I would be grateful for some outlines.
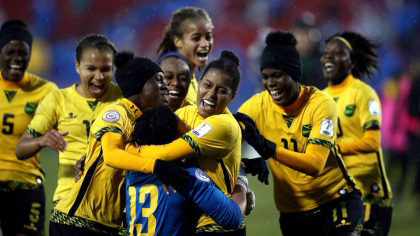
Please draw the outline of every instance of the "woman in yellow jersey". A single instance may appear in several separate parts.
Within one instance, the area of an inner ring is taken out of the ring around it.
[[[381,111],[379,98],[374,90],[360,79],[368,77],[373,77],[378,65],[376,50],[378,46],[368,39],[357,33],[349,32],[334,35],[327,39],[321,60],[325,77],[328,81],[328,87],[324,90],[336,100],[338,111],[338,125],[337,142],[347,168],[356,180],[356,185],[362,190],[362,197],[365,206],[364,231],[367,235],[387,235],[390,230],[392,210],[391,202],[392,194],[386,174],[380,145],[381,137]]]
[[[159,66],[148,59],[136,57],[131,53],[120,53],[116,55],[115,62],[117,69],[115,74],[117,82],[125,98],[102,109],[90,130],[84,174],[79,181],[75,183],[72,189],[57,203],[52,214],[50,224],[50,235],[114,235],[118,233],[122,224],[125,195],[123,191],[124,187],[125,171],[108,167],[112,161],[121,162],[128,166],[127,170],[134,170],[136,165],[142,166],[141,171],[145,173],[154,173],[158,178],[168,180],[167,184],[172,184],[171,179],[177,179],[179,173],[164,167],[166,162],[151,159],[140,158],[123,150],[134,128],[134,122],[146,109],[158,106],[160,102],[159,88],[157,82],[163,75]]]
[[[46,95],[58,89],[56,85],[26,71],[31,57],[32,37],[25,23],[18,20],[11,20],[4,23],[0,30],[0,62],[1,66],[0,83],[0,186],[0,230],[5,235],[41,235],[44,227],[45,211],[45,195],[43,186],[44,176],[40,163],[39,154],[28,160],[17,160],[15,152],[19,139],[32,119],[38,105]]]
[[[80,77],[80,82],[69,87],[52,93],[44,99],[28,127],[27,131],[22,137],[16,151],[17,157],[22,160],[30,158],[40,151],[43,147],[48,147],[53,149],[59,151],[58,184],[52,201],[57,202],[73,187],[74,181],[74,173],[73,169],[75,164],[86,152],[87,143],[91,124],[99,113],[103,107],[118,100],[122,95],[117,85],[111,83],[113,71],[113,59],[116,53],[115,47],[105,36],[97,34],[92,34],[84,37],[78,44],[76,48],[76,70]]]
[[[231,196],[233,192],[242,192],[242,198],[245,199],[245,193],[240,185],[234,185],[238,177],[240,165],[241,135],[239,125],[226,107],[234,99],[240,81],[239,60],[232,52],[223,51],[220,59],[211,62],[204,70],[197,94],[197,104],[178,109],[176,113],[190,131],[170,144],[162,146],[143,146],[139,152],[135,147],[128,145],[127,150],[141,157],[134,160],[138,163],[129,162],[117,156],[110,156],[107,164],[115,168],[136,171],[145,172],[145,160],[152,160],[156,158],[167,160],[174,160],[186,157],[192,157],[187,160],[204,171],[227,196]],[[198,234],[226,233],[230,235],[243,235],[245,231],[244,225],[238,230],[230,230],[217,225],[209,216],[202,216],[199,221],[197,230]]]
[[[191,104],[196,104],[198,85],[197,81],[195,77],[195,72],[197,68],[203,69],[208,59],[208,57],[213,45],[213,37],[212,33],[213,27],[212,21],[205,9],[194,7],[185,7],[174,12],[170,21],[166,27],[165,27],[163,39],[159,46],[158,51],[158,55],[169,52],[178,52],[187,58],[190,64],[193,77],[192,78],[184,105]]]
[[[161,95],[164,99],[166,104],[170,107],[172,111],[176,111],[176,110],[189,103],[185,101],[191,81],[192,77],[192,73],[189,64],[188,60],[181,54],[177,52],[167,52],[160,55],[156,63],[162,68],[163,74],[163,81],[161,81],[161,91],[165,91]]]
[[[284,235],[358,235],[362,226],[363,209],[359,191],[354,188],[354,183],[348,175],[336,148],[335,142],[336,136],[334,127],[337,123],[336,105],[331,98],[314,87],[303,86],[299,83],[302,74],[300,56],[296,48],[296,39],[292,34],[279,31],[270,33],[266,39],[266,46],[263,51],[260,62],[261,66],[262,83],[266,91],[255,95],[242,105],[235,117],[242,123],[243,135],[247,142],[256,149],[264,159],[269,159],[269,164],[274,178],[274,195],[277,208],[280,212],[280,227]]]

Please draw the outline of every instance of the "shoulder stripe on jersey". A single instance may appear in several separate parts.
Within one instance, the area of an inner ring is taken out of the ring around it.
[[[369,130],[376,130],[380,129],[379,121],[377,120],[372,120],[367,122],[363,125],[363,129],[364,131]]]
[[[69,216],[74,216],[74,215],[81,203],[84,197],[88,187],[93,177],[93,175],[95,171],[100,160],[101,158],[102,160],[102,147],[98,157],[96,159],[93,164],[88,170],[82,184],[78,194],[75,201],[72,206],[68,213]]]
[[[201,150],[198,144],[188,135],[184,134],[181,138],[187,142],[189,144],[193,151],[195,156],[198,157],[202,156],[201,155]]]
[[[41,137],[42,135],[41,133],[32,128],[27,128],[25,132],[30,134],[31,135],[35,138]]]
[[[321,145],[329,149],[332,149],[334,146],[331,142],[326,140],[316,138],[314,139],[310,139],[308,140],[308,144],[312,144]]]
[[[336,159],[338,165],[343,175],[343,177],[346,181],[348,185],[352,187],[354,189],[356,189],[356,185],[354,181],[352,181],[344,164],[344,162],[342,158],[340,153],[338,151],[335,145],[332,149],[334,155]]]
[[[226,167],[222,159],[220,159],[219,162],[221,165],[224,177],[224,180],[227,188],[227,192],[230,194],[232,194],[233,190],[231,185],[231,181],[230,176]]]
[[[95,137],[97,141],[100,141],[103,135],[108,132],[118,133],[119,134],[124,135],[123,131],[120,128],[116,127],[105,127],[101,129],[95,133]]]
[[[384,197],[385,199],[389,199],[389,191],[385,175],[385,171],[380,152],[376,152],[377,157],[378,161],[379,168],[381,179],[383,189],[384,193]]]

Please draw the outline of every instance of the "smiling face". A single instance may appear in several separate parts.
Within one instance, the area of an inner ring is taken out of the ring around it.
[[[202,117],[206,118],[213,115],[220,114],[224,111],[228,104],[234,99],[235,93],[232,88],[232,81],[227,74],[218,69],[210,69],[204,76],[200,82],[197,94],[197,100],[198,112]]]
[[[212,48],[213,44],[213,40],[212,31],[213,27],[211,23],[204,19],[197,20],[188,20],[183,23],[183,33],[181,37],[174,37],[174,42],[177,48],[178,52],[185,56],[193,65],[195,69],[195,67],[203,68],[208,60],[208,56]]]
[[[1,71],[4,79],[10,81],[17,82],[21,80],[28,66],[31,54],[30,47],[26,42],[19,40],[13,40],[8,43],[1,49],[0,56],[0,62],[2,66]]]
[[[189,66],[186,62],[181,59],[177,58],[170,57],[163,60],[160,64],[164,75],[163,78],[163,82],[166,89],[165,99],[169,106],[174,111],[180,108],[187,94],[191,80],[191,72]]]
[[[295,81],[288,75],[278,69],[270,68],[264,68],[261,73],[262,77],[262,81],[264,88],[268,91],[272,98],[274,103],[280,106],[284,106],[291,105],[297,98],[299,94],[299,83]]]
[[[89,48],[84,50],[81,57],[80,62],[76,62],[76,70],[80,77],[81,83],[77,88],[80,94],[88,98],[97,98],[102,97],[105,93],[110,84],[112,79],[113,67],[113,52],[110,50],[99,50],[95,48]]]
[[[321,59],[321,63],[323,70],[324,77],[329,81],[329,83],[334,85],[339,84],[350,74],[353,67],[352,61],[351,60],[351,56],[349,48],[345,44],[345,43],[338,39],[331,39],[326,45],[323,52]]]

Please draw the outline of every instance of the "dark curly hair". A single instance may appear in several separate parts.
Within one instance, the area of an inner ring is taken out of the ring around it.
[[[108,51],[112,52],[114,58],[117,53],[117,51],[114,45],[106,36],[99,34],[89,34],[82,38],[79,42],[76,48],[76,60],[79,64],[84,50],[92,48],[97,49],[101,51]]]
[[[325,43],[327,43],[336,37],[341,37],[347,40],[350,44],[352,48],[351,55],[351,59],[354,65],[352,72],[353,75],[358,78],[373,78],[375,74],[378,70],[378,58],[377,49],[379,48],[379,44],[377,44],[370,40],[360,34],[353,32],[347,32],[338,33],[328,38]]]

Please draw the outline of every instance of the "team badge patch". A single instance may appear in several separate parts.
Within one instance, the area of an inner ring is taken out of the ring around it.
[[[211,181],[209,177],[207,175],[203,170],[197,168],[195,171],[195,174],[196,178],[200,180],[205,182],[209,182]]]
[[[33,116],[35,112],[38,105],[37,103],[27,103],[24,108],[25,113],[31,116]]]
[[[345,108],[344,115],[345,113],[345,116],[349,117],[353,116],[355,111],[356,105],[347,105]]]
[[[103,116],[103,120],[107,122],[111,122],[113,123],[118,121],[120,117],[119,113],[115,110],[109,110],[111,111],[107,111]]]
[[[379,116],[380,112],[380,108],[378,102],[374,100],[370,100],[372,101],[369,101],[369,111],[372,116]]]
[[[193,130],[192,129],[192,133],[198,137],[199,138],[203,137],[206,134],[213,128],[208,124],[204,122],[200,124]]]
[[[321,124],[320,134],[327,136],[332,137],[334,133],[334,123],[332,119],[324,118]]]

